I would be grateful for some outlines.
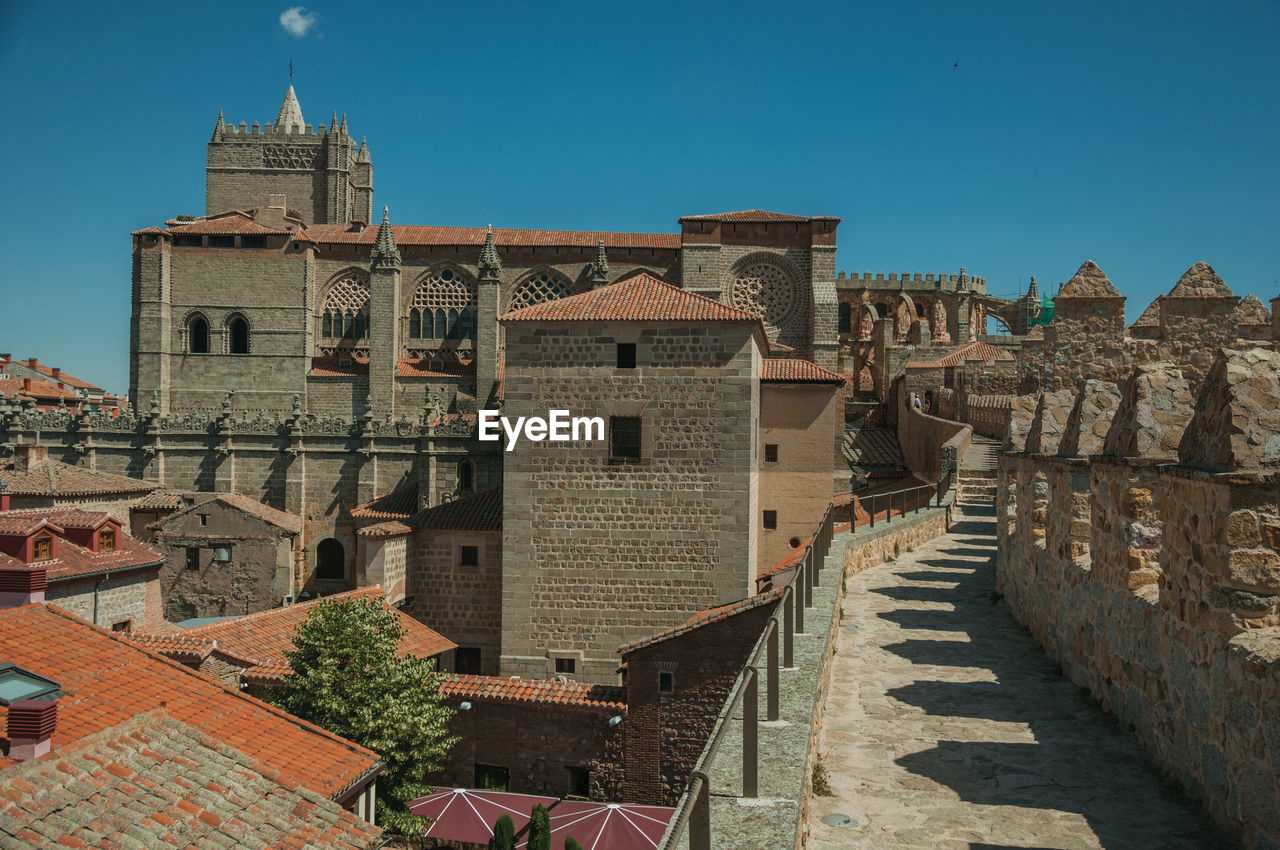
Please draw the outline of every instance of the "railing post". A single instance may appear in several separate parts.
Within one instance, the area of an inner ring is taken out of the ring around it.
[[[796,591],[793,597],[793,606],[795,617],[795,633],[804,633],[805,586],[808,580],[804,573],[806,563],[802,560],[794,582],[796,586]]]
[[[891,524],[892,520],[893,500],[893,493],[892,491],[887,494],[888,500],[888,506],[886,514],[886,522]]]
[[[876,498],[873,494],[870,501],[871,509],[869,513],[870,519],[869,526],[874,529],[875,523],[875,502]]]
[[[914,495],[916,493],[921,491],[918,487],[916,490],[913,490],[913,494],[914,513],[918,513],[920,509],[920,502],[918,501],[918,497]]]
[[[768,670],[767,693],[767,721],[777,721],[779,717],[780,672],[779,667],[779,624],[776,615],[769,622],[770,633],[767,644],[767,664]]]
[[[698,786],[689,820],[689,844],[690,850],[711,850],[709,800],[709,779],[706,774],[695,770],[691,775],[691,781],[696,782]]]
[[[743,797],[754,798],[758,796],[758,692],[757,667],[745,667],[746,679],[743,700],[742,755]]]
[[[820,583],[820,574],[823,561],[816,546],[811,545],[809,551],[811,559],[811,565],[813,568],[813,586],[818,586]]]
[[[784,618],[783,625],[783,666],[789,669],[794,666],[794,635],[796,630],[794,612],[795,596],[794,579],[793,584],[784,600],[783,609]]]
[[[806,581],[804,585],[804,608],[813,607],[812,594],[814,584],[816,580],[816,570],[813,563],[813,553],[811,549],[806,553]]]

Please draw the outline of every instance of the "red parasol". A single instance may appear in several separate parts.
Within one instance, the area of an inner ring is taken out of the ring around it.
[[[667,807],[627,804],[582,802],[564,800],[550,811],[551,840],[554,847],[562,846],[566,837],[572,836],[587,850],[655,850],[675,810]],[[522,848],[527,847],[527,838],[515,846]]]
[[[517,832],[530,820],[532,809],[539,804],[549,808],[557,802],[557,798],[484,790],[460,789],[441,789],[411,802],[408,807],[412,814],[432,817],[435,821],[423,835],[427,837],[477,844],[487,844],[493,834],[493,826],[503,814],[510,816]]]

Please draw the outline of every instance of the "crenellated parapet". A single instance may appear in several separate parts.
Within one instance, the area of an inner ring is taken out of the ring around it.
[[[967,275],[962,268],[959,274],[907,272],[877,272],[865,271],[860,274],[856,271],[848,272],[842,270],[837,273],[837,288],[841,290],[864,288],[870,289],[939,290],[950,292],[965,291],[985,295],[987,283],[985,277]]]

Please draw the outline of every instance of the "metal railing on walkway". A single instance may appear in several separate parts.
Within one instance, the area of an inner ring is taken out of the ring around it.
[[[857,524],[857,508],[862,505],[870,518],[869,525],[874,529],[877,513],[882,509],[885,513],[884,522],[891,523],[895,504],[899,507],[899,517],[911,511],[918,513],[921,507],[926,507],[935,496],[929,491],[936,491],[936,506],[942,506],[946,494],[951,488],[954,477],[954,470],[946,470],[935,484],[918,485],[862,496],[853,495],[850,504],[850,522],[855,528]],[[931,493],[921,500],[918,494]]]
[[[745,798],[758,798],[759,755],[758,730],[760,661],[763,655],[766,669],[766,720],[779,721],[780,670],[794,667],[794,640],[797,633],[804,633],[805,609],[813,607],[813,589],[819,585],[823,564],[832,544],[835,506],[829,505],[791,582],[783,589],[779,604],[750,653],[721,710],[707,742],[690,775],[690,780],[659,846],[660,850],[672,849],[687,829],[690,850],[711,850],[710,773],[721,743],[739,705],[743,710],[742,743],[742,793]]]

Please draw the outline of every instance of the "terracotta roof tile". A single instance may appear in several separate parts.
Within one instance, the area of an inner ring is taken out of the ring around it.
[[[433,657],[456,647],[455,643],[385,602],[385,591],[377,587],[367,587],[306,602],[186,629],[182,633],[187,640],[213,641],[219,649],[254,663],[245,675],[259,682],[280,680],[289,670],[284,653],[293,649],[293,634],[315,606],[323,601],[369,598],[379,600],[385,609],[394,611],[406,632],[399,645],[400,651],[417,657]]]
[[[763,223],[779,222],[842,221],[838,218],[826,216],[811,217],[753,209],[748,210],[709,214],[683,216],[679,218],[679,222],[696,221],[758,222]]]
[[[441,369],[432,369],[430,360],[399,359],[397,363],[396,376],[401,377],[452,377],[469,376],[474,374],[474,360],[463,360],[440,363]]]
[[[680,625],[670,628],[644,639],[620,647],[618,651],[624,655],[648,646],[668,640],[747,611],[776,602],[781,599],[784,589],[780,588],[699,612]]]
[[[235,210],[199,218],[192,221],[172,220],[166,222],[169,232],[175,234],[208,234],[223,235],[246,234],[289,234],[289,230],[270,227],[257,222],[249,212]]]
[[[913,361],[905,364],[909,367],[924,368],[939,368],[960,365],[966,362],[1008,362],[1016,359],[1012,353],[1000,348],[981,341],[974,341],[960,346],[950,352],[931,361]]]
[[[49,378],[55,385],[59,382],[67,386],[99,392],[103,392],[101,388],[93,384],[68,374],[60,370],[56,376],[54,372],[54,368],[38,361],[35,357],[24,361],[11,361],[14,363],[36,371]]]
[[[815,383],[842,385],[846,382],[844,376],[825,369],[807,360],[783,358],[765,358],[762,362],[760,379],[765,382],[776,383]]]
[[[12,460],[0,467],[0,481],[7,482],[7,491],[10,495],[70,498],[116,494],[147,494],[157,489],[158,484],[124,476],[90,470],[51,459],[45,459],[23,470],[17,470]]]
[[[190,499],[179,492],[167,491],[156,491],[132,503],[131,508],[135,510],[154,511],[179,509],[187,505]]]
[[[377,754],[223,685],[180,664],[90,624],[54,606],[29,605],[0,611],[0,657],[58,683],[69,696],[60,700],[55,746],[65,747],[166,703],[169,716],[244,754],[256,770],[273,777],[287,787],[302,786],[332,800],[376,772],[380,764]],[[0,705],[0,714],[7,721],[7,709]]]
[[[409,483],[350,511],[352,517],[360,519],[406,519],[413,515],[418,505],[418,488],[416,483]]]
[[[306,376],[310,378],[347,377],[367,375],[369,370],[369,358],[365,356],[354,356],[352,357],[313,357],[310,370]]]
[[[621,688],[574,681],[541,680],[470,675],[452,675],[441,687],[442,693],[456,698],[508,703],[530,703],[551,704],[574,708],[599,709],[625,714],[624,692]]]
[[[0,382],[0,395],[25,397],[40,400],[50,401],[57,403],[60,399],[69,402],[78,402],[82,399],[73,391],[58,387],[56,383],[37,379],[3,378]]]
[[[72,507],[47,507],[10,510],[0,513],[0,534],[29,535],[42,526],[51,526],[58,536],[56,557],[34,563],[46,569],[48,582],[55,582],[99,573],[157,567],[165,562],[164,556],[130,537],[123,529],[117,529],[115,550],[95,552],[79,545],[65,536],[65,529],[96,530],[112,519],[108,513],[100,511],[87,511]]]
[[[601,240],[609,248],[644,248],[678,250],[682,244],[680,234],[626,233],[590,231],[510,229],[494,228],[493,233],[497,247],[596,247]],[[488,228],[470,227],[391,225],[397,245],[466,245],[483,246]],[[348,225],[312,225],[307,232],[307,238],[319,244],[331,243],[372,245],[376,241],[377,227],[366,226],[358,231]]]
[[[234,836],[236,846],[279,847],[295,839],[312,848],[373,848],[382,831],[314,792],[288,785],[265,773],[251,759],[197,729],[153,711],[86,737],[69,746],[58,746],[53,756],[25,761],[0,773],[7,790],[0,825],[0,837],[23,844],[70,843],[74,846],[215,846]]]
[[[502,488],[490,489],[422,510],[405,520],[377,524],[360,530],[358,534],[369,537],[382,537],[397,536],[418,529],[496,531],[502,529]]]
[[[763,324],[757,315],[682,289],[645,273],[640,273],[630,278],[602,288],[508,312],[498,319],[503,323],[574,321],[645,321],[710,322],[756,325],[764,338]]]
[[[263,521],[294,534],[302,533],[302,518],[298,516],[271,507],[251,498],[238,494],[224,494],[216,497],[216,500],[240,510]]]

